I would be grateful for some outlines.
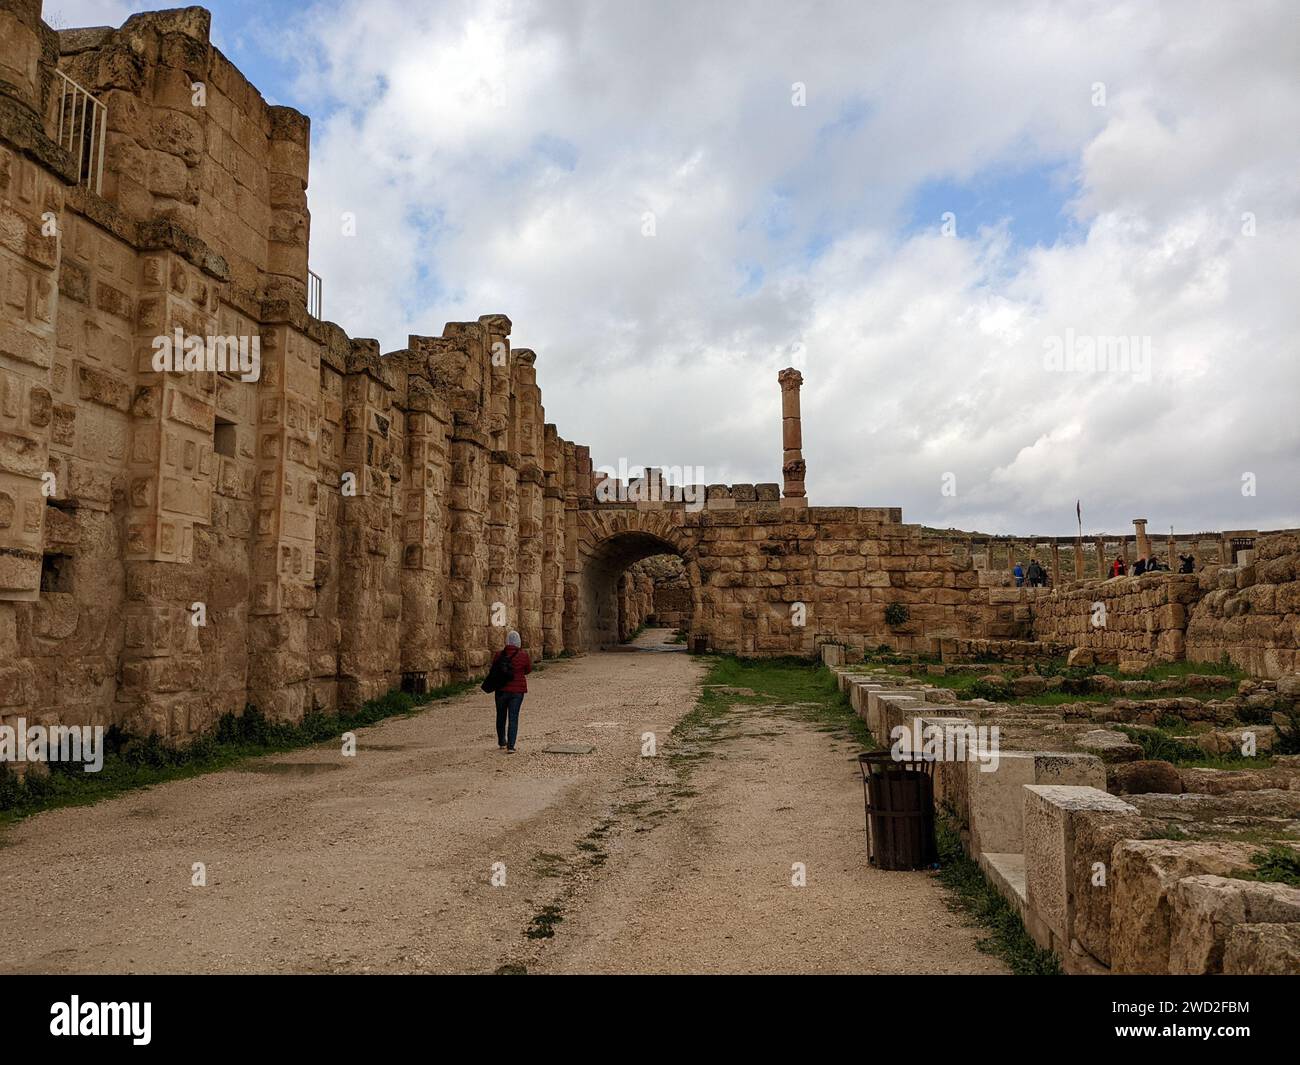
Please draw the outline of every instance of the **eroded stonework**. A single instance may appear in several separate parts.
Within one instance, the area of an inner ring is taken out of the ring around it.
[[[132,16],[120,29],[52,31],[34,0],[0,0],[0,700],[2,719],[118,725],[182,739],[251,704],[281,720],[346,707],[401,685],[417,691],[481,674],[508,626],[546,657],[616,643],[660,607],[639,562],[666,552],[682,560],[665,615],[714,649],[745,654],[812,654],[822,639],[927,650],[944,642],[1033,639],[1033,599],[966,538],[903,524],[898,509],[807,506],[796,370],[780,373],[782,484],[704,485],[701,501],[602,502],[590,453],[546,422],[532,350],[511,347],[512,322],[500,313],[450,324],[391,353],[309,313],[308,118],[289,108],[270,106],[210,42],[210,14],[199,7]],[[176,336],[256,342],[260,373],[157,369],[158,338]],[[57,133],[67,116],[65,74],[104,104],[104,121],[69,146]],[[1206,624],[1195,636],[1217,650],[1232,627]],[[1242,587],[1233,599],[1265,599]]]

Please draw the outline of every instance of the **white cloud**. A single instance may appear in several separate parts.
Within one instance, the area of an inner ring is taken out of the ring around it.
[[[1300,276],[1297,47],[1284,4],[751,5],[454,3],[436,8],[369,0],[318,7],[296,22],[295,39],[307,61],[297,90],[313,113],[313,267],[325,276],[326,315],[392,349],[451,320],[504,311],[515,321],[515,343],[536,349],[546,411],[564,435],[591,445],[594,460],[704,465],[710,480],[779,480],[779,368],[804,344],[804,438],[812,502],[903,506],[907,520],[995,531],[1069,533],[1081,497],[1087,528],[1121,531],[1132,516],[1149,516],[1153,528],[1266,527],[1300,524],[1296,277]],[[958,239],[904,229],[912,196],[926,183],[1063,160],[1076,185],[1077,241],[1025,250],[1002,224],[976,230],[959,220]],[[1044,372],[1044,340],[1066,334],[1150,336],[1152,379]],[[1258,474],[1259,496],[1240,496],[1243,471]],[[791,107],[792,82],[807,84],[808,107]],[[940,496],[942,473],[958,474],[957,497]],[[357,237],[340,235],[341,212],[357,214]],[[1106,107],[1092,106],[1093,83],[1106,84]],[[1256,236],[1242,234],[1242,213],[1256,216]],[[655,236],[642,236],[644,212],[655,213]]]

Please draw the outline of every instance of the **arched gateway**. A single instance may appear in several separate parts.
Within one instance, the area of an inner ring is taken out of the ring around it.
[[[619,641],[618,585],[620,576],[634,563],[656,555],[673,554],[681,558],[692,589],[692,615],[700,603],[700,574],[695,548],[699,533],[676,523],[686,516],[684,511],[650,512],[638,510],[631,504],[628,509],[579,511],[577,524],[578,536],[574,561],[567,575],[565,644],[585,651],[613,645]]]

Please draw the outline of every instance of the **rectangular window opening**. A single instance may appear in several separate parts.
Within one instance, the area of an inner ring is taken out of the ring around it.
[[[217,416],[215,420],[213,449],[215,453],[229,457],[236,457],[236,424]]]
[[[72,574],[72,557],[66,554],[54,553],[46,553],[43,557],[40,587],[41,593],[69,593],[73,591]]]

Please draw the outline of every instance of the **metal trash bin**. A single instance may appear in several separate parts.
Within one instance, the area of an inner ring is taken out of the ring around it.
[[[859,764],[863,779],[868,855],[871,865],[884,870],[912,870],[928,868],[937,862],[933,793],[933,762],[921,759],[896,760],[889,751],[860,753]]]

